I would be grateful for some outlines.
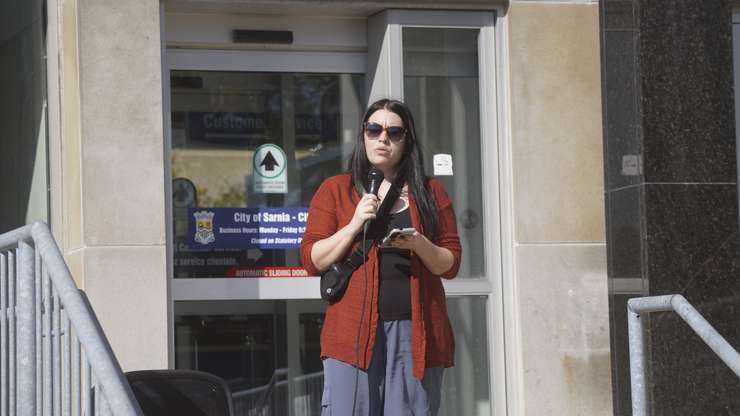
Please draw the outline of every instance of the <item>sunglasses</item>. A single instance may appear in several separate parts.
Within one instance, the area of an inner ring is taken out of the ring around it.
[[[373,140],[377,140],[385,130],[387,136],[389,140],[396,143],[401,141],[404,139],[406,132],[406,128],[399,126],[390,126],[385,128],[381,125],[377,123],[371,122],[366,122],[363,124],[364,128],[364,133],[367,138]]]

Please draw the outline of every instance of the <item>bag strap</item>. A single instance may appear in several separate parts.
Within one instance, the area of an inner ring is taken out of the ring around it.
[[[369,249],[375,241],[382,237],[381,233],[386,228],[390,212],[393,206],[400,195],[399,187],[395,183],[391,183],[389,190],[379,208],[375,219],[369,223],[367,235],[368,237],[364,243],[366,248]],[[366,255],[363,259],[362,244],[348,257],[346,262],[355,270],[368,259]]]

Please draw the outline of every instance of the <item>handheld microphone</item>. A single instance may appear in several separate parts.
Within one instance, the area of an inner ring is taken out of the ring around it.
[[[379,169],[374,167],[369,170],[368,175],[368,192],[374,195],[378,196],[379,189],[382,182],[383,182],[384,176],[383,172]],[[367,232],[368,227],[371,221],[366,221],[363,229],[364,233],[363,238],[364,239]]]
[[[377,196],[381,184],[384,178],[384,173],[379,169],[374,167],[369,170],[368,175],[368,184],[369,192]]]

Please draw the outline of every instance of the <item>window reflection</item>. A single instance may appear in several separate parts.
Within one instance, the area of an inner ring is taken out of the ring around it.
[[[237,277],[262,277],[273,271],[299,277],[301,269],[297,247],[301,233],[296,231],[284,245],[270,244],[266,238],[253,240],[249,235],[219,237],[222,232],[240,230],[243,225],[228,219],[237,211],[252,215],[264,208],[292,208],[286,211],[294,217],[307,208],[315,191],[324,179],[345,169],[361,117],[364,76],[349,74],[311,74],[199,71],[171,71],[172,108],[172,147],[174,266],[174,278]],[[265,162],[268,170],[279,169],[285,188],[269,188],[259,182]],[[260,146],[270,145],[275,153],[265,157],[255,154]],[[262,233],[256,226],[248,232]],[[295,219],[290,227],[301,227]],[[285,235],[275,234],[276,240]]]
[[[486,296],[448,297],[448,312],[455,335],[456,347],[454,368],[445,370],[443,381],[440,416],[469,415],[483,416],[491,414],[490,379],[488,352],[488,340]]]
[[[223,378],[231,387],[236,415],[319,415],[323,378],[322,366],[320,356],[320,333],[323,322],[324,303],[320,301],[255,301],[219,302],[200,301],[196,302],[175,302],[175,322],[176,368],[205,371]],[[290,405],[294,406],[293,411],[288,410]]]

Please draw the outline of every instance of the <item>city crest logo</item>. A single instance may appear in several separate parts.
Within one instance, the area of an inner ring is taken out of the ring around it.
[[[196,228],[194,236],[194,241],[203,245],[209,244],[215,241],[215,236],[213,232],[213,218],[216,214],[212,211],[200,211],[193,213],[196,221]]]

